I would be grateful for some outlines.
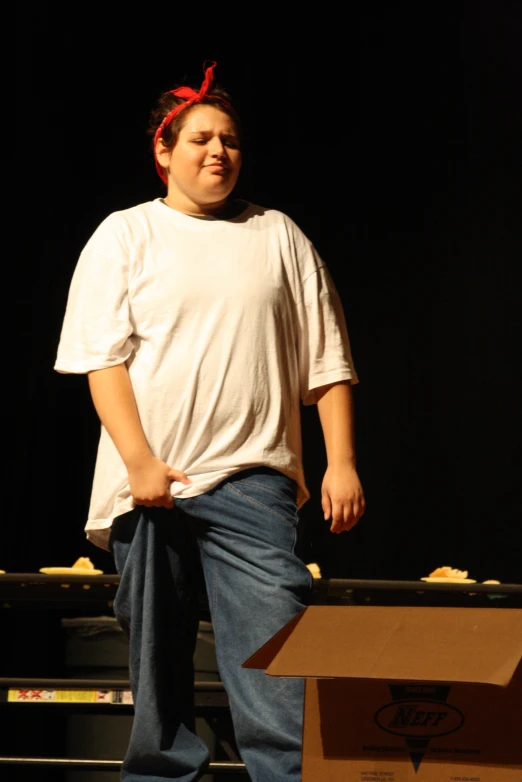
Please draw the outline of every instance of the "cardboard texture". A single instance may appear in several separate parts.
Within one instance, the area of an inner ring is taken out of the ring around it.
[[[263,668],[268,675],[306,677],[306,689],[304,713],[303,782],[522,782],[522,609],[361,606],[309,606],[244,663],[244,667]]]

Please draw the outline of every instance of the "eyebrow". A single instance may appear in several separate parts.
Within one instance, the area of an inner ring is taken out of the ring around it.
[[[208,130],[197,130],[193,131],[189,131],[189,135],[209,135],[214,131]],[[228,131],[218,134],[225,137],[232,137],[237,138],[238,134],[232,131]]]

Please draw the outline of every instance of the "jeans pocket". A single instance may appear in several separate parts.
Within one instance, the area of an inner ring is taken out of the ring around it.
[[[249,471],[248,477],[241,477],[241,473],[231,477],[224,487],[230,492],[254,506],[260,511],[271,515],[291,526],[296,527],[298,523],[297,496],[297,484],[295,480],[274,470],[261,472]]]

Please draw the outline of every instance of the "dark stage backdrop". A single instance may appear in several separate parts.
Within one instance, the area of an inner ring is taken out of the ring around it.
[[[6,487],[8,502],[0,544],[0,569],[35,572],[43,565],[70,564],[82,554],[108,573],[114,570],[110,556],[85,541],[84,528],[99,430],[84,377],[58,375],[52,371],[70,279],[81,248],[100,221],[112,211],[163,195],[145,133],[149,111],[161,91],[184,79],[200,83],[203,59],[218,60],[217,76],[235,97],[246,125],[246,160],[238,194],[255,202],[286,211],[312,239],[332,272],[343,301],[360,383],[355,389],[358,463],[367,498],[367,512],[353,532],[333,537],[321,515],[320,488],[325,459],[316,409],[303,409],[304,466],[312,498],[303,509],[303,557],[319,563],[325,577],[418,578],[443,563],[468,570],[477,579],[521,580],[522,509],[520,427],[521,389],[520,269],[521,257],[521,47],[519,2],[434,4],[369,2],[344,5],[345,18],[301,19],[285,31],[275,19],[241,16],[225,7],[194,8],[185,20],[167,10],[114,4],[78,6],[70,20],[59,4],[39,4],[18,17],[18,107],[7,130],[17,137],[8,154],[17,165],[14,256],[3,261],[16,283],[5,288],[4,341],[15,346],[14,371],[7,367],[4,382],[10,397],[4,454],[11,469]]]

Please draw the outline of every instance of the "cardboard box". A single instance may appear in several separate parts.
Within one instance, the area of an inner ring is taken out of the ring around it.
[[[244,663],[244,667],[265,669],[267,675],[306,677],[302,782],[522,782],[522,609],[360,606],[309,606]]]

